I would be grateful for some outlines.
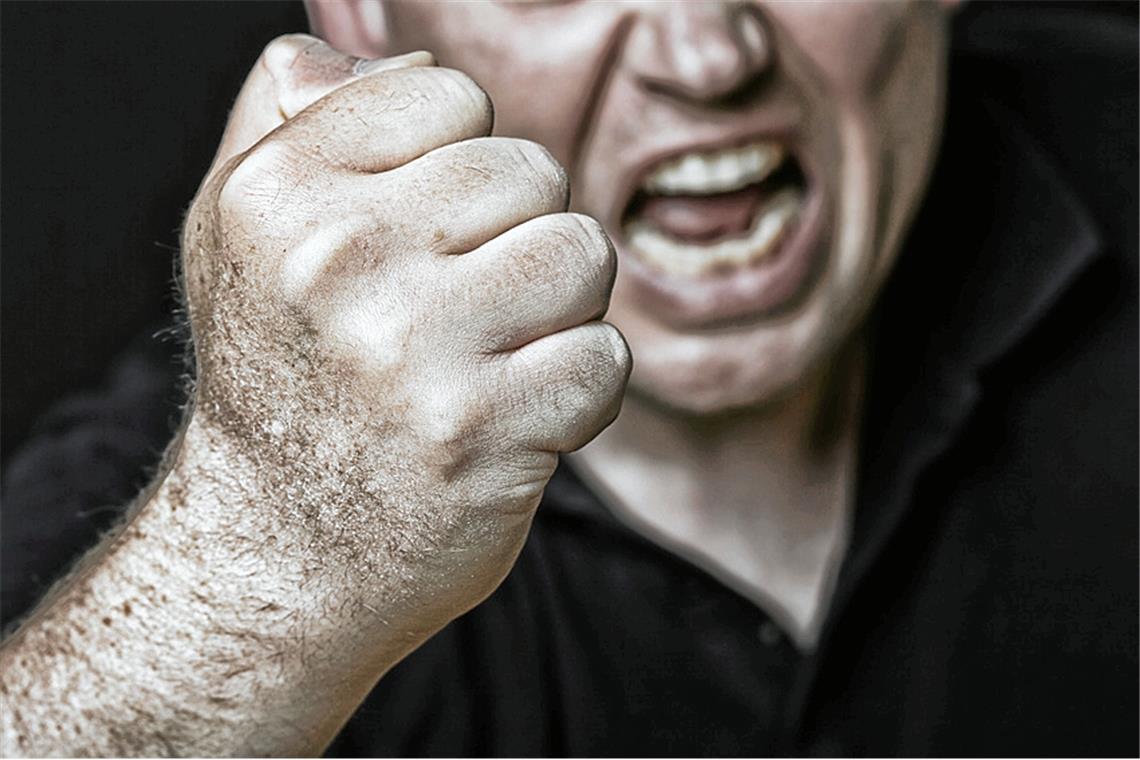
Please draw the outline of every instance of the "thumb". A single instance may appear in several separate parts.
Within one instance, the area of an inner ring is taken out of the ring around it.
[[[216,170],[233,157],[247,150],[286,121],[329,93],[360,77],[403,68],[435,65],[434,57],[424,50],[390,58],[364,59],[342,53],[318,38],[304,34],[291,34],[277,38],[267,45],[249,74],[234,105],[217,153],[207,175],[207,181]]]

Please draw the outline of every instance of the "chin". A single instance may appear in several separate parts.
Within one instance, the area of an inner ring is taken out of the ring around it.
[[[771,335],[693,336],[665,338],[655,341],[630,340],[635,362],[629,385],[630,395],[683,416],[708,417],[764,407],[780,400],[799,388],[825,351],[822,346],[800,343],[791,339],[773,340]]]

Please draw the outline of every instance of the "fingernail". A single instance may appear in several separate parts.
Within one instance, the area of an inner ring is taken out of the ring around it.
[[[420,50],[393,57],[374,59],[361,59],[355,66],[355,74],[360,75],[366,75],[384,71],[415,67],[437,65],[434,56],[429,52]]]

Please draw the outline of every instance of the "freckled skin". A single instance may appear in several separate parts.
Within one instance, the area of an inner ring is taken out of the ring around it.
[[[532,139],[546,146],[571,174],[574,208],[602,220],[623,261],[631,256],[619,221],[628,198],[622,191],[645,160],[661,151],[724,141],[726,136],[765,130],[775,114],[792,113],[797,145],[815,166],[829,199],[824,272],[792,312],[729,329],[674,326],[660,306],[643,298],[632,265],[620,266],[608,318],[623,332],[636,358],[630,393],[687,414],[709,414],[765,404],[789,392],[812,370],[834,358],[838,346],[860,323],[894,261],[902,233],[915,210],[929,171],[941,124],[946,41],[946,8],[939,3],[862,0],[839,2],[662,3],[645,0],[551,3],[483,2],[437,3],[397,0],[386,3],[382,30],[361,20],[372,1],[313,3],[308,10],[317,30],[335,45],[360,55],[386,55],[415,48],[436,51],[441,63],[467,72],[487,90],[496,106],[496,133]]]
[[[618,332],[598,319],[608,308],[639,354],[635,394],[697,414],[760,403],[787,390],[854,327],[886,271],[926,173],[936,130],[944,32],[940,15],[927,4],[761,4],[762,34],[735,35],[721,4],[585,3],[530,7],[512,3],[390,3],[385,28],[358,22],[366,1],[312,5],[315,25],[348,52],[376,57],[422,46],[475,77],[496,103],[495,134],[539,141],[490,138],[491,112],[485,92],[421,52],[379,64],[363,75],[356,60],[308,36],[283,37],[266,48],[237,100],[217,156],[186,218],[182,268],[198,371],[193,403],[156,482],[137,500],[128,523],[87,558],[0,647],[0,749],[6,755],[314,754],[321,750],[389,667],[496,587],[516,557],[558,453],[581,447],[616,416],[630,369],[629,352]],[[805,147],[825,168],[821,181],[832,200],[826,271],[794,315],[727,333],[671,328],[614,269],[622,255],[620,190],[636,161],[675,140],[711,139],[773,104],[799,109]],[[765,108],[731,96],[743,77],[768,80]],[[884,162],[892,141],[912,140],[907,156]],[[887,55],[900,24],[913,44]],[[572,180],[575,208],[601,220],[565,213]],[[705,53],[687,56],[685,39]]]
[[[627,338],[636,361],[621,416],[596,441],[574,456],[575,467],[648,533],[710,560],[707,568],[766,601],[799,642],[809,646],[827,600],[828,576],[843,557],[845,512],[851,509],[857,444],[865,317],[895,261],[901,240],[923,194],[941,129],[950,2],[778,2],[656,2],[652,0],[546,3],[498,2],[429,3],[401,0],[357,1],[310,3],[315,30],[338,46],[364,56],[426,48],[482,83],[496,104],[496,133],[537,140],[568,168],[573,188],[573,208],[600,219],[615,244],[620,264],[607,316]],[[731,318],[713,318],[732,288],[710,289],[700,276],[668,278],[667,297],[627,236],[623,218],[645,173],[665,159],[699,149],[728,147],[757,140],[777,142],[800,165],[815,217],[798,223],[809,241],[776,252],[808,274],[772,288],[772,302],[747,288]],[[834,398],[844,398],[842,419],[825,438],[812,433]],[[747,451],[766,451],[763,463],[747,456]]]
[[[383,672],[447,622],[487,597],[516,558],[558,453],[580,447],[616,415],[629,369],[629,354],[618,332],[601,320],[613,278],[613,250],[595,221],[566,212],[568,189],[565,171],[536,143],[489,136],[490,101],[470,79],[421,55],[390,62],[385,71],[355,74],[357,60],[300,34],[271,43],[243,88],[215,162],[187,215],[182,263],[198,372],[190,411],[159,480],[141,499],[129,524],[88,558],[0,649],[2,682],[25,696],[3,712],[5,753],[74,754],[80,723],[86,752],[101,754],[291,754],[319,752]]]

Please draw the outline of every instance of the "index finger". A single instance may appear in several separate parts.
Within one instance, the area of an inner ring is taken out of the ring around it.
[[[291,34],[276,38],[265,47],[247,78],[236,100],[220,144],[207,177],[232,157],[247,150],[286,121],[332,91],[360,77],[415,66],[435,66],[434,56],[424,50],[390,58],[364,59],[342,53],[318,38],[304,34]]]
[[[282,125],[264,140],[263,144],[284,148],[290,162],[308,161],[360,173],[378,173],[401,166],[437,148],[464,140],[490,135],[494,113],[489,97],[470,77],[454,69],[417,67],[393,71],[380,76],[361,77],[335,90]]]

